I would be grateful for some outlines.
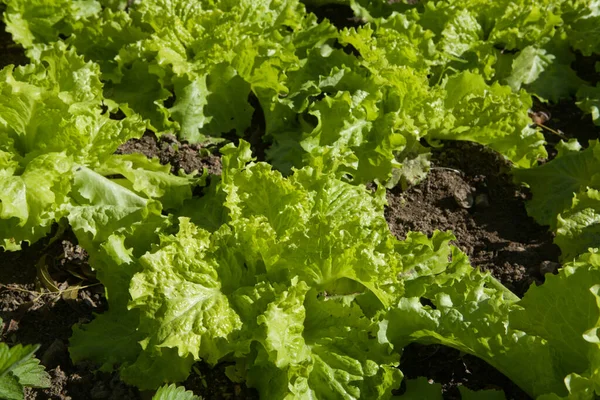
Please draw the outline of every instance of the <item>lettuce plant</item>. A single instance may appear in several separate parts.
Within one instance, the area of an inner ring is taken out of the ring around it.
[[[128,139],[141,136],[145,127],[139,117],[135,116],[120,120],[112,119],[103,108],[102,85],[99,79],[99,66],[83,59],[60,42],[50,46],[36,48],[35,63],[15,68],[8,66],[0,72],[0,162],[0,246],[10,250],[18,250],[23,240],[32,243],[48,234],[54,223],[67,220],[83,240],[103,240],[102,233],[133,222],[150,213],[160,213],[161,208],[173,208],[181,205],[184,199],[191,197],[191,186],[199,182],[197,178],[171,175],[168,166],[161,166],[157,160],[148,160],[140,155],[114,155],[115,148]]]

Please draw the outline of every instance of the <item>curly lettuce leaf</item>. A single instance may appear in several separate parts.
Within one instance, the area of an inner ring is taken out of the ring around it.
[[[64,44],[58,43],[39,50],[32,64],[16,68],[9,66],[0,72],[0,89],[3,94],[0,104],[0,133],[13,143],[14,149],[25,162],[41,154],[66,151],[76,162],[91,164],[114,152],[121,138],[126,140],[137,135],[140,129],[133,120],[115,121],[101,115],[102,95],[102,85],[99,79],[99,71],[96,65],[86,62],[71,49],[67,49]]]
[[[366,189],[338,181],[331,176],[307,167],[287,179],[264,163],[244,165],[243,160],[249,160],[249,144],[241,141],[239,149],[229,146],[223,149],[224,171],[222,181],[217,184],[218,192],[194,202],[197,209],[190,217],[201,224],[205,217],[201,211],[220,197],[226,213],[223,222],[239,220],[248,229],[263,220],[269,225],[266,229],[274,231],[281,243],[280,256],[270,256],[278,262],[266,266],[269,274],[291,278],[297,274],[308,282],[324,289],[343,278],[362,284],[378,294],[383,302],[387,296],[384,286],[395,280],[391,276],[395,262],[385,258],[385,252],[391,245],[387,224],[381,215],[385,202],[384,189],[370,195]],[[312,237],[320,236],[321,232],[332,232],[330,236],[323,239],[316,247],[311,243]],[[366,225],[370,227],[368,231],[361,229]],[[385,283],[379,288],[378,281]],[[323,260],[324,254],[330,256]]]
[[[20,250],[22,241],[34,242],[43,237],[50,232],[53,223],[67,214],[66,207],[69,201],[68,194],[71,188],[71,176],[73,165],[72,160],[63,153],[49,153],[35,158],[17,175],[13,172],[15,168],[8,168],[0,164],[0,227],[0,245],[7,250]]]
[[[589,188],[586,191],[578,193],[574,196],[572,203],[572,207],[566,210],[557,216],[557,223],[556,236],[554,242],[561,248],[561,260],[571,260],[575,258],[580,254],[584,253],[590,248],[600,248],[600,191]]]
[[[99,371],[112,372],[115,367],[121,365],[125,366],[136,361],[141,350],[139,343],[143,338],[142,334],[137,331],[139,320],[131,313],[127,313],[121,310],[121,312],[110,311],[96,316],[94,320],[88,324],[74,327],[72,336],[69,341],[69,353],[73,362],[79,362],[83,360],[89,360],[96,363]]]
[[[588,56],[594,53],[600,53],[600,8],[596,2],[592,0],[574,0],[562,2],[563,19],[565,22],[565,29],[569,42],[574,49],[581,51],[582,54]]]
[[[549,225],[552,230],[556,228],[558,214],[571,208],[573,197],[587,188],[600,189],[600,147],[597,141],[591,141],[587,149],[579,151],[570,151],[541,166],[530,169],[514,169],[513,174],[518,182],[526,183],[530,187],[533,197],[526,205],[528,213],[542,225]]]
[[[425,72],[407,67],[389,66],[385,60],[385,55],[378,51],[370,29],[345,30],[339,40],[345,45],[357,48],[362,59],[325,45],[308,53],[306,62],[300,70],[289,73],[284,83],[290,89],[283,97],[271,92],[267,98],[259,97],[264,110],[269,102],[276,101],[265,114],[267,125],[267,134],[274,137],[274,145],[267,151],[268,161],[287,174],[292,167],[327,165],[358,184],[376,180],[386,182],[390,179],[394,170],[400,168],[402,160],[396,161],[396,155],[427,133],[428,126],[438,120],[434,104],[437,93],[430,93]]]
[[[395,347],[402,347],[413,341],[429,344],[434,343],[450,346],[483,359],[503,373],[534,398],[573,398],[592,399],[597,388],[599,352],[597,335],[600,312],[598,297],[600,263],[597,253],[588,253],[564,266],[556,276],[548,275],[545,284],[531,287],[521,301],[487,275],[472,269],[463,254],[454,249],[451,262],[447,262],[447,268],[427,273],[427,270],[405,282],[406,297],[400,299],[397,306],[390,310],[380,326]]]
[[[264,352],[260,349],[248,373],[248,382],[259,389],[260,395],[268,398],[303,397],[311,397],[328,399],[341,398],[389,398],[392,390],[399,382],[402,375],[394,366],[398,359],[397,355],[390,354],[387,344],[378,342],[369,337],[375,334],[375,327],[363,315],[359,307],[349,304],[341,298],[336,299],[319,296],[312,290],[305,301],[306,315],[299,340],[303,344],[305,357],[292,358],[288,366],[276,371],[271,364],[266,363]],[[266,374],[274,377],[270,379],[265,379]]]
[[[515,91],[524,88],[530,93],[545,101],[556,103],[562,99],[567,99],[574,95],[584,82],[569,65],[576,59],[566,48],[566,43],[553,43],[544,48],[536,46],[527,46],[513,59],[511,74],[503,80]]]
[[[74,326],[69,348],[70,355],[73,361],[90,360],[97,363],[100,370],[109,372],[119,365],[126,366],[134,363],[139,356],[142,348],[139,343],[145,336],[138,330],[139,322],[139,311],[127,309],[131,297],[128,290],[134,275],[141,269],[138,263],[138,257],[150,250],[152,246],[159,242],[158,233],[168,231],[171,224],[167,218],[156,216],[141,222],[137,222],[128,228],[112,233],[105,242],[94,246],[87,245],[86,249],[90,256],[90,263],[93,267],[99,280],[103,283],[110,310],[98,316],[88,324]]]
[[[109,235],[121,228],[127,227],[140,220],[144,219],[151,213],[160,214],[160,205],[156,202],[143,197],[111,180],[85,167],[79,167],[74,173],[72,204],[69,208],[68,220],[80,242],[84,242],[91,246],[89,242],[93,241],[101,243],[107,239]]]
[[[600,393],[598,382],[600,366],[600,355],[598,331],[600,327],[600,257],[595,253],[587,253],[561,268],[558,275],[547,275],[545,284],[538,286],[532,286],[518,305],[518,309],[511,313],[510,324],[515,328],[544,339],[551,350],[552,360],[551,366],[558,376],[564,376],[564,383],[573,398],[592,399]],[[553,391],[547,388],[541,393],[563,394],[565,390]]]
[[[213,364],[231,357],[242,365],[248,364],[247,380],[265,395],[283,396],[290,393],[327,397],[332,384],[338,396],[388,398],[402,375],[396,368],[398,355],[390,352],[389,344],[374,339],[378,326],[364,315],[355,298],[361,294],[369,297],[372,304],[388,304],[403,291],[396,278],[393,239],[383,218],[384,190],[371,194],[363,188],[339,181],[332,175],[306,168],[286,179],[266,164],[250,162],[249,144],[241,140],[240,147],[226,146],[223,150],[223,176],[212,182],[213,194],[188,202],[200,206],[186,208],[198,221],[203,219],[201,203],[220,204],[225,216],[214,231],[204,230],[181,216],[176,235],[162,234],[160,242],[138,257],[126,243],[127,233],[112,235],[92,258],[100,280],[105,281],[111,309],[105,316],[76,329],[70,354],[75,359],[89,358],[102,361],[104,370],[122,362],[121,379],[144,388],[155,387],[166,381],[185,379],[194,360],[202,359]],[[105,344],[97,343],[103,324],[113,332],[113,338]],[[353,334],[352,347],[340,338]],[[120,325],[123,329],[122,335],[115,333]]]
[[[509,87],[495,83],[491,85],[486,84],[482,76],[468,72],[464,72],[447,79],[444,85],[446,93],[444,105],[449,111],[443,125],[428,136],[437,139],[468,140],[488,146],[506,157],[519,167],[528,168],[536,164],[537,160],[547,156],[542,133],[529,127],[531,121],[526,112],[531,106],[531,98],[525,92],[513,93]]]
[[[4,17],[7,31],[13,35],[13,40],[26,48],[30,48],[36,43],[47,43],[55,41],[60,33],[69,33],[69,25],[84,24],[86,19],[93,16],[101,10],[101,6],[99,2],[92,0],[86,0],[73,2],[68,0],[37,0],[33,1],[3,0],[7,7]]]
[[[209,3],[189,5],[187,0],[172,2],[151,1],[132,6],[130,12],[107,10],[86,17],[86,24],[69,24],[72,18],[65,16],[63,22],[73,30],[67,40],[88,58],[98,62],[106,80],[105,95],[118,103],[126,115],[132,116],[137,112],[147,119],[150,127],[160,132],[175,129],[184,140],[196,141],[234,131],[240,135],[249,127],[254,111],[247,98],[252,91],[259,98],[265,116],[268,135],[275,134],[275,145],[270,153],[272,162],[285,173],[290,167],[318,163],[323,158],[334,158],[357,183],[374,180],[388,181],[393,171],[401,166],[394,156],[406,146],[403,133],[418,138],[425,129],[421,126],[414,127],[416,118],[422,126],[426,118],[421,115],[420,106],[431,102],[422,96],[426,83],[425,73],[395,71],[385,78],[393,81],[386,91],[393,94],[385,116],[377,110],[384,107],[382,95],[377,89],[383,83],[349,71],[359,71],[360,64],[355,56],[340,58],[341,51],[334,51],[333,63],[322,64],[310,54],[326,53],[338,34],[329,22],[317,23],[316,17],[306,15],[301,4],[297,2],[255,4],[251,2],[217,6]],[[311,130],[310,123],[294,127],[286,126],[314,101],[310,96],[333,91],[349,92],[353,96],[351,109],[341,101],[328,106],[319,101],[307,112],[328,123]],[[344,40],[363,49],[373,31],[363,30],[359,33],[348,33]],[[381,58],[365,54],[373,64],[371,74],[380,75]],[[117,35],[117,39],[103,46],[102,34]],[[323,78],[318,89],[310,82],[322,70]],[[282,109],[277,103],[287,105],[294,101],[294,110]],[[342,70],[327,78],[332,66]],[[355,126],[363,126],[363,132],[352,133]],[[283,121],[284,131],[277,128]],[[418,88],[408,87],[413,81]],[[287,91],[287,99],[280,98]],[[246,15],[242,21],[237,15]],[[398,109],[400,99],[404,106]],[[308,61],[309,67],[301,67]]]
[[[541,338],[517,330],[508,325],[509,313],[518,299],[489,275],[481,273],[470,266],[466,256],[458,250],[454,248],[451,262],[446,261],[447,268],[438,267],[437,271],[419,275],[405,282],[406,297],[400,299],[396,307],[391,308],[381,326],[394,347],[401,348],[414,341],[429,344],[435,343],[452,347],[481,358],[509,377],[515,383],[533,396],[549,392],[566,393],[562,380],[565,375],[557,374],[552,365],[552,352]],[[537,359],[535,363],[523,362],[531,359],[533,353]]]
[[[149,334],[142,346],[177,348],[180,356],[184,357],[190,354],[197,360],[200,356],[213,363],[224,355],[218,352],[219,341],[241,327],[241,320],[231,307],[227,298],[222,291],[214,261],[205,259],[204,255],[210,244],[208,232],[200,230],[185,220],[180,220],[180,230],[174,241],[166,239],[158,251],[147,254],[139,259],[143,269],[133,277],[130,289],[131,298],[130,307],[140,309],[140,329]],[[167,265],[173,268],[173,273],[166,269]]]
[[[203,127],[209,123],[209,118],[204,114],[203,109],[207,105],[209,92],[206,81],[207,77],[205,76],[191,78],[185,75],[174,79],[174,92],[176,99],[174,104],[169,110],[173,120],[179,123],[180,129],[180,136],[187,139],[192,142],[202,142],[206,137],[200,133]]]
[[[515,2],[508,0],[497,1],[492,7],[481,7],[480,12],[487,22],[492,24],[488,40],[509,50],[516,49],[521,49],[533,44],[545,44],[555,35],[557,28],[562,23],[561,12],[555,0],[526,0]],[[482,1],[468,3],[469,9],[481,6]]]
[[[140,60],[136,60],[129,65],[122,66],[119,70],[122,77],[119,83],[106,82],[105,93],[106,97],[116,102],[124,113],[128,117],[138,114],[149,121],[149,127],[155,131],[162,131],[169,126],[168,115],[168,111],[162,104],[171,96],[171,92],[166,89],[157,75],[150,72],[147,63]]]
[[[151,347],[141,352],[136,360],[133,364],[121,366],[120,375],[122,380],[143,390],[152,390],[157,388],[158,386],[172,382],[180,382],[185,380],[189,376],[192,366],[195,362],[194,358],[190,355],[186,357],[181,357],[176,349],[170,348]]]
[[[170,173],[171,165],[162,165],[157,158],[149,159],[140,154],[129,154],[127,155],[114,155],[107,159],[96,171],[105,176],[122,175],[125,179],[110,179],[113,181],[144,195],[148,198],[160,201],[163,209],[168,210],[178,209],[183,205],[184,201],[192,197],[192,187],[205,184],[205,175],[198,177],[184,173],[179,176]]]
[[[405,12],[376,22],[375,26],[338,31],[327,21],[319,23],[314,15],[307,15],[299,2],[246,2],[215,4],[208,2],[190,4],[189,0],[165,1],[154,0],[132,5],[129,12],[108,9],[86,17],[87,24],[75,23],[73,17],[65,17],[63,22],[72,30],[68,41],[89,58],[100,63],[106,82],[105,94],[119,104],[126,115],[141,114],[157,132],[176,130],[184,140],[197,141],[235,131],[240,137],[250,125],[255,111],[248,100],[250,94],[257,96],[265,117],[266,133],[274,142],[267,155],[272,164],[288,175],[292,167],[328,165],[357,184],[373,181],[392,183],[418,181],[427,169],[427,156],[410,157],[411,145],[423,137],[470,140],[489,145],[520,166],[532,166],[536,159],[545,155],[542,135],[526,126],[528,101],[521,93],[510,97],[504,88],[497,85],[468,84],[475,94],[457,110],[443,101],[452,96],[433,83],[463,70],[492,80],[499,52],[494,46],[509,45],[522,49],[534,45],[534,39],[554,34],[557,17],[547,21],[540,15],[556,11],[552,3],[535,6],[528,2],[526,6],[504,2],[480,9],[471,4],[427,2],[422,9],[397,5],[388,6]],[[97,42],[101,32],[118,35],[118,39],[101,48],[92,48],[85,42]],[[540,96],[549,97],[541,89],[553,87],[540,77],[523,80],[538,87]],[[511,17],[517,18],[523,25],[519,31],[504,24]],[[522,84],[518,67],[511,85],[515,88]],[[498,108],[502,117],[494,117],[487,111]],[[495,94],[483,99],[482,90]],[[495,22],[490,13],[501,15]],[[375,2],[368,7],[386,6]]]
[[[286,39],[297,34],[301,41],[313,40],[319,42],[321,38],[307,34],[316,24],[316,18],[304,18],[303,7],[299,2],[244,1],[230,4],[197,3],[187,0],[167,1],[155,0],[131,4],[127,11],[113,6],[102,10],[97,1],[88,1],[88,12],[84,15],[61,3],[52,5],[57,11],[51,21],[48,15],[41,15],[36,22],[49,27],[39,34],[22,28],[29,40],[20,40],[26,48],[56,40],[62,35],[84,56],[100,65],[106,82],[105,95],[118,103],[126,115],[141,114],[149,123],[150,127],[159,132],[173,129],[180,130],[182,139],[200,141],[206,136],[218,136],[234,129],[240,136],[249,125],[254,110],[247,101],[251,83],[262,79],[260,72],[254,72],[275,53],[280,59],[295,60],[294,47],[285,44]],[[5,14],[7,21],[16,27],[34,11],[26,2],[14,0]],[[200,90],[203,80],[207,90]],[[306,45],[299,43],[298,50]]]

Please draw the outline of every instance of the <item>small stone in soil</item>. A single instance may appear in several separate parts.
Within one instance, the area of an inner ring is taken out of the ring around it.
[[[470,190],[464,187],[459,187],[454,193],[454,198],[457,204],[461,207],[467,209],[472,207],[473,205],[473,200],[474,202],[473,196]]]

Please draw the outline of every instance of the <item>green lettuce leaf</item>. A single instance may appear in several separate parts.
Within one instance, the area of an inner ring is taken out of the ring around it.
[[[497,45],[502,45],[506,50],[523,49],[529,45],[546,43],[555,35],[557,28],[563,22],[560,15],[561,11],[555,0],[527,0],[516,2],[508,0],[497,1],[492,7],[481,7],[485,2],[477,1],[469,2],[467,7],[472,8],[480,7],[481,13],[486,22],[492,24],[488,39]]]
[[[262,396],[270,398],[284,398],[291,395],[295,398],[310,397],[329,399],[342,398],[389,398],[392,390],[399,382],[402,375],[394,366],[398,359],[397,355],[390,354],[387,344],[378,342],[369,337],[376,334],[376,329],[363,314],[358,306],[349,304],[352,299],[336,298],[328,298],[326,294],[319,296],[313,290],[305,301],[306,317],[298,338],[304,349],[301,357],[293,356],[288,366],[276,372],[272,365],[266,363],[264,351],[259,350],[253,366],[248,373],[248,382],[258,388]],[[288,336],[279,328],[278,333],[279,343]],[[281,323],[271,317],[267,323],[277,326]],[[265,380],[264,374],[275,375],[271,380]],[[302,314],[294,313],[297,318],[304,318]]]
[[[137,259],[159,242],[158,232],[168,232],[171,225],[169,219],[158,215],[154,216],[113,233],[102,243],[87,244],[86,248],[97,277],[104,285],[109,307],[107,312],[99,315],[89,324],[74,326],[69,348],[70,355],[73,361],[90,360],[98,364],[100,370],[109,372],[119,365],[125,366],[133,364],[139,356],[142,349],[139,343],[145,336],[138,330],[139,322],[139,311],[128,309],[128,303],[132,300],[128,290],[133,276],[142,269]]]
[[[66,215],[66,206],[69,200],[67,196],[71,187],[70,177],[73,166],[72,160],[63,153],[51,153],[46,155],[40,155],[27,164],[20,174],[15,175],[15,165],[7,168],[0,164],[2,178],[0,182],[0,245],[7,250],[19,250],[23,241],[34,242],[43,237],[50,232],[53,223]]]
[[[179,176],[170,173],[171,165],[161,165],[157,158],[149,159],[140,154],[129,154],[127,155],[114,155],[107,159],[102,166],[96,169],[101,174],[105,176],[122,175],[125,179],[110,179],[138,193],[142,194],[148,198],[160,201],[163,209],[168,210],[180,208],[186,200],[192,197],[193,186],[204,185],[206,176],[197,177],[193,175],[188,175],[184,173]]]
[[[575,195],[572,202],[572,207],[566,210],[557,216],[557,223],[556,236],[554,242],[561,248],[561,259],[568,261],[574,259],[579,255],[586,252],[589,248],[600,248],[600,191],[588,188],[587,191],[581,192]]]
[[[341,39],[344,43],[349,42],[357,49],[365,60],[377,64],[388,62],[393,65],[400,66],[408,66],[418,70],[427,70],[437,63],[438,55],[434,40],[434,33],[422,26],[419,22],[419,14],[415,12],[409,12],[405,14],[392,14],[386,19],[375,21],[377,25],[377,38],[374,37],[374,30],[367,25],[356,30],[357,34],[353,34],[353,30],[345,30],[341,32]]]
[[[496,368],[533,396],[549,392],[566,393],[562,380],[565,375],[558,374],[553,370],[552,353],[547,344],[540,338],[512,328],[508,323],[510,312],[518,299],[488,274],[484,274],[470,267],[466,256],[455,248],[452,253],[452,261],[446,261],[446,268],[440,263],[437,270],[422,274],[405,282],[406,297],[400,299],[396,307],[391,308],[381,326],[394,347],[401,348],[413,341],[429,344],[435,343],[446,345],[477,356]],[[535,363],[524,362],[534,357]]]
[[[60,33],[68,33],[70,25],[85,24],[85,20],[101,11],[101,6],[97,1],[87,0],[72,2],[68,0],[53,0],[49,1],[41,0],[26,2],[15,0],[2,0],[8,6],[4,16],[7,31],[13,35],[13,40],[26,48],[30,48],[36,43],[48,43],[54,41]]]
[[[151,213],[160,214],[160,204],[139,196],[134,192],[103,176],[85,167],[79,167],[74,174],[72,204],[69,208],[68,220],[80,242],[91,240],[101,243],[107,239],[109,235],[121,228],[127,227],[137,221],[145,219]],[[84,238],[89,234],[89,239]]]
[[[190,354],[197,358],[202,357],[213,363],[223,356],[218,351],[219,341],[241,327],[241,320],[229,304],[227,297],[223,294],[214,262],[203,260],[203,254],[210,245],[209,234],[205,231],[200,231],[186,220],[180,220],[180,230],[175,240],[166,240],[158,251],[144,255],[140,260],[143,270],[133,277],[130,289],[132,300],[129,306],[140,310],[140,329],[151,334],[144,341],[143,347],[150,345],[158,347],[177,348],[180,356],[184,357]],[[169,266],[175,269],[178,273],[169,272],[164,266]]]
[[[84,360],[88,360],[96,363],[99,371],[112,372],[114,368],[120,365],[125,366],[135,362],[141,350],[139,343],[143,337],[137,330],[139,322],[132,313],[120,312],[111,310],[103,314],[97,315],[93,321],[88,324],[74,327],[72,336],[69,341],[69,354],[74,363]]]
[[[209,92],[206,83],[206,76],[199,77],[191,79],[185,75],[174,79],[174,93],[177,100],[169,110],[173,120],[179,123],[180,129],[180,136],[187,139],[192,142],[202,142],[205,136],[200,133],[202,129],[209,121],[209,117],[204,114],[203,109],[207,104]]]
[[[576,194],[586,190],[587,188],[600,189],[600,148],[597,141],[591,141],[587,149],[580,151],[570,151],[559,157],[541,166],[530,169],[514,169],[513,174],[517,181],[525,183],[530,187],[533,197],[527,204],[527,212],[542,225],[549,225],[552,230],[556,228],[558,214],[571,208],[573,198]]]
[[[134,362],[140,351],[138,343],[141,339],[137,329],[139,322],[139,316],[134,312],[127,312],[127,304],[130,299],[128,288],[132,277],[139,269],[136,264],[132,251],[125,243],[125,234],[112,234],[103,244],[95,248],[89,248],[90,262],[94,267],[98,278],[103,283],[109,305],[109,311],[103,314],[97,315],[95,319],[88,324],[73,327],[73,334],[70,340],[69,352],[73,362],[78,362],[84,359],[90,360],[97,363],[101,371],[111,371],[115,365]]]
[[[531,98],[525,92],[513,93],[509,87],[495,83],[491,86],[487,85],[481,76],[467,71],[447,79],[444,86],[446,93],[444,104],[449,111],[446,120],[440,129],[430,133],[430,137],[438,139],[469,140],[488,146],[505,156],[519,167],[528,168],[536,164],[537,160],[547,156],[545,149],[543,135],[538,131],[529,127],[531,121],[526,112],[531,106]]]
[[[512,62],[512,70],[510,76],[506,77],[506,82],[514,91],[518,91],[522,87],[542,100],[549,101],[556,103],[560,100],[565,98],[569,98],[576,93],[584,81],[577,76],[575,72],[571,69],[570,64],[574,59],[573,55],[558,57],[545,49],[534,46],[528,46],[521,51]],[[554,52],[560,56],[559,50]]]
[[[166,1],[156,0],[131,4],[127,11],[113,4],[102,10],[97,1],[87,1],[86,14],[61,2],[49,6],[45,13],[30,9],[30,4],[16,0],[10,2],[6,14],[6,19],[17,40],[27,48],[39,43],[45,44],[58,39],[61,34],[87,59],[98,63],[106,80],[105,95],[116,102],[127,116],[138,113],[149,122],[149,126],[159,132],[175,129],[180,130],[182,139],[200,142],[206,136],[215,136],[235,130],[240,136],[250,124],[253,109],[247,101],[251,82],[263,79],[260,73],[255,74],[254,70],[278,52],[281,59],[295,60],[294,47],[286,45],[286,41],[297,33],[300,39],[305,41],[312,36],[305,34],[316,24],[316,18],[304,18],[303,7],[299,2],[246,1],[216,5],[211,2],[196,3],[189,0]],[[21,23],[28,20],[31,13],[36,23],[29,27]],[[44,26],[43,32],[37,32],[35,25]]]
[[[446,268],[422,273],[405,281],[406,296],[400,299],[398,305],[390,310],[379,326],[395,347],[402,347],[413,341],[443,344],[480,357],[503,373],[534,398],[573,398],[592,399],[597,390],[599,353],[597,332],[600,314],[598,295],[600,259],[596,253],[587,253],[562,268],[558,275],[547,275],[544,285],[531,287],[523,299],[519,300],[489,276],[472,269],[467,263],[466,256],[455,249]]]
[[[175,130],[184,139],[196,142],[235,131],[240,137],[250,125],[257,112],[247,99],[257,96],[265,118],[267,140],[274,141],[267,154],[269,162],[288,175],[293,167],[328,165],[353,182],[417,183],[428,167],[426,152],[414,155],[415,143],[422,138],[472,140],[492,147],[520,166],[529,167],[545,155],[541,133],[527,127],[527,111],[531,102],[522,92],[511,95],[507,88],[483,82],[495,77],[495,66],[503,54],[493,46],[521,50],[509,81],[514,90],[524,85],[544,99],[558,99],[581,82],[577,78],[555,80],[558,72],[569,72],[567,52],[556,53],[551,42],[560,23],[560,9],[550,0],[540,4],[500,1],[492,7],[478,7],[479,2],[424,3],[423,8],[380,2],[348,2],[359,16],[383,15],[383,9],[406,12],[378,20],[371,26],[337,31],[327,20],[319,23],[314,15],[307,15],[299,2],[192,3],[188,0],[166,1],[153,0],[131,5],[128,13],[115,7],[77,18],[71,9],[62,10],[61,25],[69,28],[67,40],[87,57],[99,63],[106,81],[105,95],[117,102],[128,117],[139,112],[156,132]],[[561,63],[541,71],[529,68],[531,50],[539,48],[548,60],[560,57]],[[468,70],[454,79],[470,89],[457,94],[465,100],[458,105],[453,83],[443,78]],[[112,34],[118,38],[106,44],[88,44],[108,42],[99,38]],[[507,22],[518,20],[519,30]],[[48,42],[47,36],[40,35],[37,41]],[[21,15],[11,8],[7,15]],[[436,85],[441,79],[445,87]]]
[[[575,0],[562,2],[563,18],[565,22],[565,30],[570,43],[573,48],[588,56],[594,53],[600,53],[600,16],[599,7],[597,3],[591,0]]]
[[[599,294],[600,284],[600,257],[595,253],[586,253],[573,262],[563,266],[558,275],[547,275],[545,284],[538,286],[532,286],[518,304],[518,308],[510,315],[510,324],[516,328],[543,339],[551,349],[552,359],[552,368],[558,376],[565,376],[564,383],[570,394],[569,398],[592,399],[600,393],[598,382],[600,366],[600,355],[598,331],[600,327],[600,299]],[[565,391],[553,391],[547,388],[541,393],[561,394]]]

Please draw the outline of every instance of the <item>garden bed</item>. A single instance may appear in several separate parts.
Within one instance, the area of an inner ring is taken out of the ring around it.
[[[26,168],[44,171],[37,163],[48,147],[53,158],[70,165],[48,188],[23,186],[57,200],[39,213],[40,221],[52,227],[50,234],[36,236],[38,226],[0,237],[7,248],[22,241],[22,251],[0,251],[0,343],[41,345],[35,354],[50,376],[49,388],[25,388],[25,399],[152,399],[155,388],[172,380],[205,399],[258,399],[260,394],[317,396],[335,386],[340,396],[401,396],[421,377],[433,384],[418,388],[428,394],[441,388],[444,399],[461,399],[462,390],[502,390],[507,399],[530,399],[529,394],[567,393],[569,379],[577,379],[582,393],[597,360],[589,355],[591,324],[596,324],[592,280],[571,279],[574,270],[595,277],[594,248],[600,246],[594,218],[600,218],[598,153],[591,153],[600,137],[594,88],[600,80],[600,53],[583,56],[580,41],[565,50],[554,42],[507,44],[501,22],[495,45],[479,25],[489,17],[471,10],[406,2],[352,1],[356,11],[367,3],[374,15],[355,16],[350,6],[307,1],[308,18],[301,4],[272,20],[259,13],[256,26],[240,24],[241,33],[269,37],[250,52],[239,43],[220,54],[220,47],[186,46],[164,42],[160,6],[147,8],[143,23],[126,13],[140,2],[109,2],[88,15],[101,32],[123,27],[125,40],[96,48],[97,31],[82,28],[76,11],[66,10],[60,22],[32,35],[32,68],[14,72],[14,81],[44,100],[56,126],[74,134],[64,153],[51,134],[42,131],[39,142],[0,147],[2,173],[18,181]],[[0,67],[30,62],[0,24]],[[556,321],[528,322],[556,311],[538,307],[547,295],[552,304],[573,301],[573,312]],[[442,45],[458,26],[453,13],[480,27],[454,39],[466,50],[456,57],[454,46]],[[542,83],[556,78],[548,50],[573,61],[556,68],[571,77],[555,91]],[[23,111],[5,106],[6,139],[22,134],[10,118]],[[531,353],[549,365],[527,371],[516,361]],[[412,12],[410,23],[395,14],[381,27],[376,14],[392,10]],[[119,328],[96,347],[93,339],[105,334],[97,317]],[[545,184],[537,175],[558,187],[547,202],[539,200]],[[29,222],[16,205],[3,223]],[[176,10],[168,17],[178,22],[204,10]],[[281,37],[288,41],[277,61],[270,60]],[[532,52],[540,59],[541,71],[525,57]],[[192,360],[212,358],[220,361],[214,368],[202,361],[192,364]],[[58,78],[51,75],[66,65],[74,70]],[[576,326],[563,339],[561,323]],[[440,42],[421,43],[425,31]],[[578,93],[574,85],[585,83],[590,94]],[[431,25],[444,20],[444,35]],[[540,93],[560,99],[543,103]],[[104,373],[88,358],[105,363]],[[103,17],[121,18],[111,27]],[[507,377],[482,359],[505,369]],[[565,9],[565,27],[574,17]],[[22,89],[6,85],[18,97]],[[401,177],[394,187],[388,177]]]

